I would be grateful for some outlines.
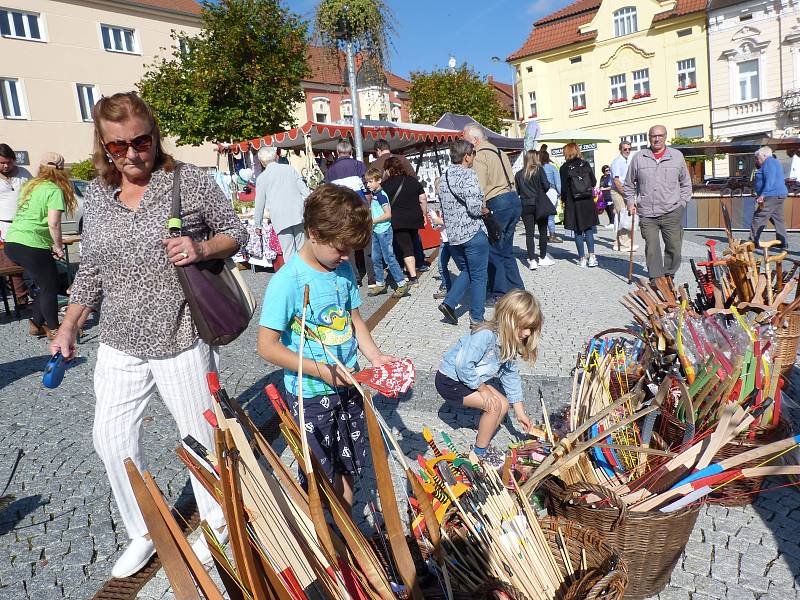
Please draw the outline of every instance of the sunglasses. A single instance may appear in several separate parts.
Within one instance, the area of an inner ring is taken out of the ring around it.
[[[138,136],[130,141],[120,140],[116,140],[102,144],[106,150],[112,157],[117,158],[124,157],[127,153],[129,148],[133,148],[136,152],[141,153],[149,151],[153,144],[152,134],[150,133]]]

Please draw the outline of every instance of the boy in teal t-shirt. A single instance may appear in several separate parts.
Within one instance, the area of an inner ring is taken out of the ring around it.
[[[367,451],[363,401],[358,392],[326,353],[323,344],[351,371],[358,370],[357,350],[361,351],[372,366],[379,366],[395,359],[382,353],[375,344],[359,310],[361,300],[353,272],[348,260],[353,249],[364,247],[370,239],[371,221],[369,210],[358,194],[342,186],[326,184],[314,191],[306,200],[304,214],[305,244],[271,279],[264,296],[258,338],[258,353],[265,360],[283,368],[287,404],[298,421],[300,384],[298,380],[299,347],[305,286],[309,286],[309,303],[306,310],[307,331],[303,351],[302,392],[308,443],[329,478],[348,504],[352,505],[354,477],[359,471]]]
[[[379,169],[372,167],[366,171],[365,180],[372,195],[371,210],[373,226],[372,231],[372,258],[375,275],[376,285],[369,293],[370,297],[386,293],[387,287],[385,283],[385,269],[388,269],[397,286],[392,296],[398,298],[408,295],[408,283],[394,253],[393,246],[393,233],[391,225],[391,207],[388,197],[381,187],[383,172]]]

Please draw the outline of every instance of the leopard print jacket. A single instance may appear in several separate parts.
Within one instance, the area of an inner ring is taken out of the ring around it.
[[[159,169],[153,173],[138,210],[129,210],[118,199],[119,190],[109,187],[97,178],[86,188],[80,266],[73,285],[69,303],[100,310],[100,342],[136,357],[156,358],[174,355],[192,346],[197,337],[189,309],[173,265],[168,259],[162,242],[167,236],[166,224],[169,216],[174,173]],[[196,166],[185,164],[181,167],[181,186],[183,233],[198,241],[206,240],[209,235],[226,234],[244,246],[249,236],[222,191],[212,179]]]

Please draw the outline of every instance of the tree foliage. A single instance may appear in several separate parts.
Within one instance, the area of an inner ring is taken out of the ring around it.
[[[464,63],[456,70],[444,69],[427,72],[416,72],[411,74],[411,85],[409,90],[411,118],[416,122],[434,124],[446,111],[470,116],[484,126],[498,132],[502,127],[501,117],[504,113],[504,109],[497,98],[493,87],[484,81],[479,74]]]
[[[202,8],[202,31],[192,38],[174,31],[170,56],[155,59],[137,86],[143,98],[154,108],[164,132],[177,138],[177,143],[197,145],[205,141],[232,141],[256,137],[292,126],[292,114],[295,106],[305,101],[300,81],[309,74],[306,58],[308,33],[306,24],[282,5],[279,0],[204,0]]]
[[[84,160],[74,164],[70,168],[70,174],[72,178],[89,181],[96,177],[97,173],[91,158],[88,158]]]

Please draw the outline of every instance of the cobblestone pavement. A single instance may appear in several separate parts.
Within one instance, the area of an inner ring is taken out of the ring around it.
[[[70,370],[59,390],[44,391],[39,384],[39,372],[46,359],[45,345],[26,336],[25,321],[0,322],[4,343],[0,350],[0,400],[4,409],[0,418],[0,485],[5,485],[20,449],[24,452],[7,492],[17,496],[11,507],[0,513],[0,598],[90,598],[109,576],[112,565],[126,541],[103,469],[91,446],[92,393],[91,376],[97,343],[94,327],[82,347],[82,362]],[[658,596],[661,600],[718,598],[787,600],[800,597],[800,506],[795,488],[782,488],[761,496],[751,507],[739,508],[704,507],[685,552],[667,588]],[[610,234],[601,230],[597,237],[600,268],[588,270],[577,267],[573,242],[550,247],[557,264],[534,272],[522,270],[526,286],[538,295],[546,316],[538,363],[522,368],[529,414],[539,417],[534,403],[540,386],[552,411],[568,402],[571,385],[569,376],[579,347],[595,332],[629,323],[628,313],[616,301],[627,289],[627,255],[612,252]],[[428,274],[410,298],[402,299],[373,332],[376,342],[385,352],[414,358],[419,378],[410,396],[399,401],[377,399],[375,404],[398,434],[403,451],[410,459],[426,450],[421,427],[450,432],[456,444],[465,447],[474,441],[475,414],[443,405],[433,388],[433,377],[444,350],[468,329],[468,316],[459,309],[460,325],[443,324],[432,295],[439,283]],[[222,350],[222,380],[231,395],[236,394],[288,460],[288,451],[275,431],[262,392],[264,384],[280,378],[253,353],[256,323],[233,345]],[[152,473],[169,500],[174,502],[189,490],[186,473],[172,453],[178,437],[161,402],[151,403],[144,434]],[[705,256],[705,235],[687,234],[684,246],[684,264],[676,280],[693,281],[687,259]],[[369,527],[365,506],[375,490],[374,481],[367,473],[358,483],[355,512],[361,526]],[[168,583],[162,571],[138,593],[144,599],[172,599]],[[500,446],[520,436],[510,418],[495,439]],[[257,293],[262,293],[265,276],[246,275]],[[398,473],[395,478],[402,507],[405,485]],[[792,381],[787,391],[796,398],[800,381]],[[516,248],[521,259],[524,242],[519,229]],[[790,247],[800,247],[800,236],[791,236]],[[365,298],[367,315],[376,303]],[[638,264],[634,273],[645,274]],[[641,249],[635,257],[643,262]]]

